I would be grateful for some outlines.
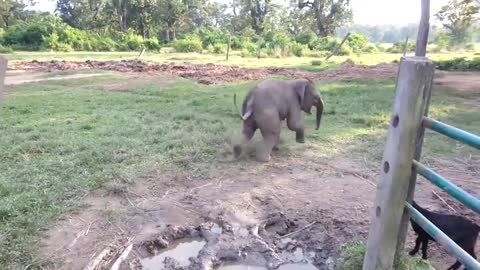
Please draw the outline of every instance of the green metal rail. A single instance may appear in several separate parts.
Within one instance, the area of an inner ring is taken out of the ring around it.
[[[480,137],[470,133],[454,127],[433,119],[427,117],[423,117],[422,126],[433,130],[439,133],[462,142],[480,150]]]
[[[419,225],[433,238],[442,245],[469,269],[480,270],[480,263],[466,252],[418,211],[406,201],[406,207],[412,219]],[[424,165],[413,159],[413,165],[417,173],[421,175],[434,184],[480,215],[480,200],[473,196]],[[422,126],[454,139],[480,150],[480,137],[465,131],[427,117],[423,117]]]
[[[453,197],[467,206],[480,215],[480,200],[469,194],[459,187],[449,181],[429,168],[425,166],[417,161],[413,160],[414,166],[418,173],[437,186],[448,193]]]

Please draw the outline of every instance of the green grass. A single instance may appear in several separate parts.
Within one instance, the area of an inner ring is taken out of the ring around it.
[[[18,85],[10,89],[4,100],[0,130],[0,264],[6,269],[23,269],[25,265],[33,263],[34,247],[40,230],[77,205],[79,198],[109,182],[113,173],[135,176],[152,168],[162,166],[187,171],[193,164],[203,164],[206,171],[231,153],[229,142],[231,135],[240,131],[241,123],[232,102],[234,92],[242,99],[253,82],[209,87],[178,78],[135,81],[128,85],[127,91],[105,91],[103,86],[131,80],[119,73],[109,73],[94,78],[41,82]],[[282,132],[282,140],[288,150],[285,155],[299,155],[304,158],[369,155],[376,161],[380,159],[390,116],[394,81],[356,81],[352,82],[322,84],[319,88],[326,105],[321,130],[314,131],[314,116],[306,117],[306,145],[295,144],[292,132]],[[470,98],[467,94],[455,95],[445,89],[435,89],[431,109],[431,116],[476,133],[480,133],[479,109],[466,104]],[[429,135],[425,144],[427,155],[467,155],[471,153],[450,140]]]
[[[191,53],[173,53],[166,48],[159,53],[148,52],[143,55],[142,60],[156,61],[161,62],[183,62],[200,64],[201,63],[210,63],[234,65],[249,67],[295,67],[313,70],[321,70],[334,67],[348,60],[352,60],[355,64],[370,65],[375,65],[381,63],[389,63],[400,58],[402,54],[394,54],[382,53],[346,56],[334,56],[328,62],[320,66],[312,66],[312,61],[317,60],[323,61],[325,58],[301,57],[271,58],[264,58],[258,59],[254,57],[242,58],[239,51],[232,51],[228,62],[225,61],[225,55],[204,53],[205,54]],[[11,61],[22,60],[31,60],[35,59],[40,61],[59,60],[77,61],[94,60],[117,60],[136,59],[138,52],[73,52],[69,53],[55,52],[14,52],[5,56]],[[428,57],[434,60],[447,59],[452,59],[456,57],[473,57],[474,53],[429,53]]]
[[[337,267],[335,268],[338,270],[351,270],[362,269],[363,262],[364,256],[366,252],[366,244],[362,241],[353,241],[341,249]],[[434,268],[426,261],[419,258],[414,258],[406,256],[402,256],[394,265],[393,269],[398,270],[433,270]]]

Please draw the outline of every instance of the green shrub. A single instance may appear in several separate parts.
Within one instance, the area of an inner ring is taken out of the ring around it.
[[[297,56],[298,57],[304,57],[308,50],[308,46],[294,42],[293,42],[290,47],[293,55]]]
[[[367,52],[369,45],[368,41],[366,37],[360,34],[351,34],[347,39],[342,47],[346,45],[350,48],[353,53],[359,54],[363,52]]]
[[[307,57],[318,58],[323,58],[329,55],[330,53],[326,51],[309,51],[305,53],[306,58]]]
[[[150,50],[157,51],[159,51],[161,49],[161,45],[159,43],[158,39],[155,37],[154,37],[144,40],[144,47]]]
[[[387,52],[392,53],[403,53],[404,49],[405,43],[404,41],[398,41],[393,44],[392,47],[388,48],[387,51]],[[410,41],[410,39],[407,44],[407,52],[414,52],[416,47],[416,43],[414,41]]]
[[[460,57],[462,58],[457,58],[446,60],[441,60],[436,62],[437,68],[441,70],[450,70],[469,71],[480,71],[480,57],[476,57],[470,60],[469,60],[464,57]]]
[[[450,38],[447,32],[443,31],[440,31],[435,35],[433,43],[437,46],[438,50],[441,51],[447,49],[448,46],[450,42]]]
[[[314,32],[310,31],[306,32],[303,32],[298,35],[297,36],[295,39],[296,42],[301,44],[309,46],[309,49],[314,50],[313,45],[318,38],[316,34]]]
[[[215,44],[213,47],[213,53],[218,54],[224,54],[226,51],[226,46],[228,45],[224,44]]]
[[[208,52],[208,53],[212,53],[213,55],[214,51],[214,47],[211,43],[210,45],[208,45],[206,49]]]
[[[0,54],[6,54],[13,53],[13,49],[12,48],[3,46],[0,43]]]
[[[98,51],[115,51],[117,47],[117,44],[112,38],[108,37],[102,37],[104,38],[94,39],[93,40],[93,46],[91,46],[92,42],[90,45],[91,50]],[[85,43],[84,43],[84,47],[90,47]]]
[[[323,62],[320,60],[312,60],[311,63],[312,66],[321,66]]]
[[[202,44],[201,40],[200,40],[196,38],[190,38],[186,39],[173,41],[172,45],[176,52],[196,52],[201,53],[203,50]]]

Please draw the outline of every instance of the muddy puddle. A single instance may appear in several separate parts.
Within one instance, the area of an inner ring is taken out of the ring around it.
[[[145,258],[141,260],[142,269],[147,270],[151,270],[168,269],[164,262],[168,258],[172,258],[177,262],[180,267],[185,267],[191,265],[190,259],[191,257],[196,258],[201,250],[203,249],[207,242],[202,239],[190,239],[188,240],[181,240],[174,244],[170,247],[165,249],[165,251],[161,251],[159,254],[154,256]]]
[[[286,264],[279,266],[278,270],[319,270],[314,265],[307,263],[288,263],[290,264]],[[232,264],[230,265],[226,265],[219,268],[216,270],[267,270],[267,268],[258,266],[247,265],[241,264]]]

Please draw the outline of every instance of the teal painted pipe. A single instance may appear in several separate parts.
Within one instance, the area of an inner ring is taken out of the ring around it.
[[[471,195],[460,188],[432,170],[415,160],[413,160],[413,164],[416,170],[419,174],[423,176],[437,186],[448,193],[453,197],[476,212],[476,213],[480,214],[480,200]]]
[[[462,142],[476,148],[476,149],[480,149],[480,137],[465,131],[430,118],[424,116],[422,123],[422,127],[429,128],[439,133],[444,135]]]
[[[445,234],[426,218],[412,206],[408,202],[404,202],[409,212],[411,218],[429,234],[433,238],[442,245],[461,262],[464,264],[465,268],[476,270],[480,270],[480,263],[466,252]]]

